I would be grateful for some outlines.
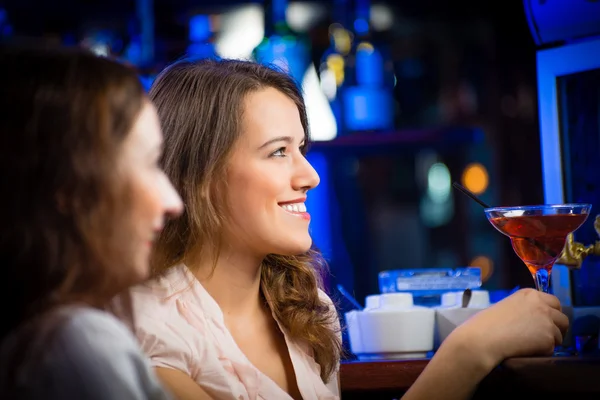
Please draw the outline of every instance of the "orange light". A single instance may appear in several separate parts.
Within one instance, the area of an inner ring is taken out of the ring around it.
[[[476,194],[482,194],[488,188],[489,182],[489,178],[488,173],[486,169],[482,164],[478,163],[470,163],[465,169],[462,175],[462,182],[465,187],[472,192]]]
[[[480,255],[474,258],[468,265],[472,267],[476,267],[480,268],[481,272],[481,276],[482,282],[486,281],[490,278],[493,273],[494,269],[493,261],[489,257]]]

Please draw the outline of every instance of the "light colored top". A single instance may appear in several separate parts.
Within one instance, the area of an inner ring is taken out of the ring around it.
[[[152,366],[180,370],[188,375],[215,399],[252,400],[256,399],[277,400],[292,399],[283,389],[251,363],[237,345],[225,324],[223,314],[219,306],[202,285],[183,264],[171,269],[163,276],[132,289],[136,333],[143,350],[149,357]],[[320,377],[320,368],[306,347],[294,342],[280,325],[288,348],[300,392],[304,400],[339,400],[338,369],[326,385]],[[320,295],[330,304],[330,309],[335,312],[333,304],[325,292]],[[340,324],[336,314],[335,323]]]
[[[33,361],[23,365],[25,373],[17,374],[16,391],[7,392],[7,377],[13,367],[9,361],[19,339],[20,330],[8,337],[0,348],[0,399],[38,399],[51,400],[58,399],[115,400],[165,400],[171,398],[160,385],[131,331],[116,318],[107,312],[84,306],[68,306],[56,311],[52,318],[59,318],[52,333],[44,337],[34,337],[32,341],[41,340],[42,354]]]

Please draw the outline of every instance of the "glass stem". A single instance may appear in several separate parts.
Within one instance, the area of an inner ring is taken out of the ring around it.
[[[550,279],[551,275],[549,271],[543,268],[537,270],[534,276],[535,284],[537,290],[546,293],[550,293]]]

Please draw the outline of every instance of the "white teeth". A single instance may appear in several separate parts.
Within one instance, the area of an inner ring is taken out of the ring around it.
[[[281,207],[287,211],[291,212],[298,213],[306,212],[306,205],[303,203],[297,203],[293,204],[289,204],[281,205]]]

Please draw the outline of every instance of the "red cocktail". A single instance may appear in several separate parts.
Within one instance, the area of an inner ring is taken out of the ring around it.
[[[544,292],[549,292],[549,283],[552,267],[560,255],[565,245],[567,235],[580,227],[588,217],[591,208],[590,204],[567,204],[563,205],[549,205],[487,208],[485,212],[488,219],[496,229],[511,239],[513,249],[526,265],[534,278],[537,289]]]

